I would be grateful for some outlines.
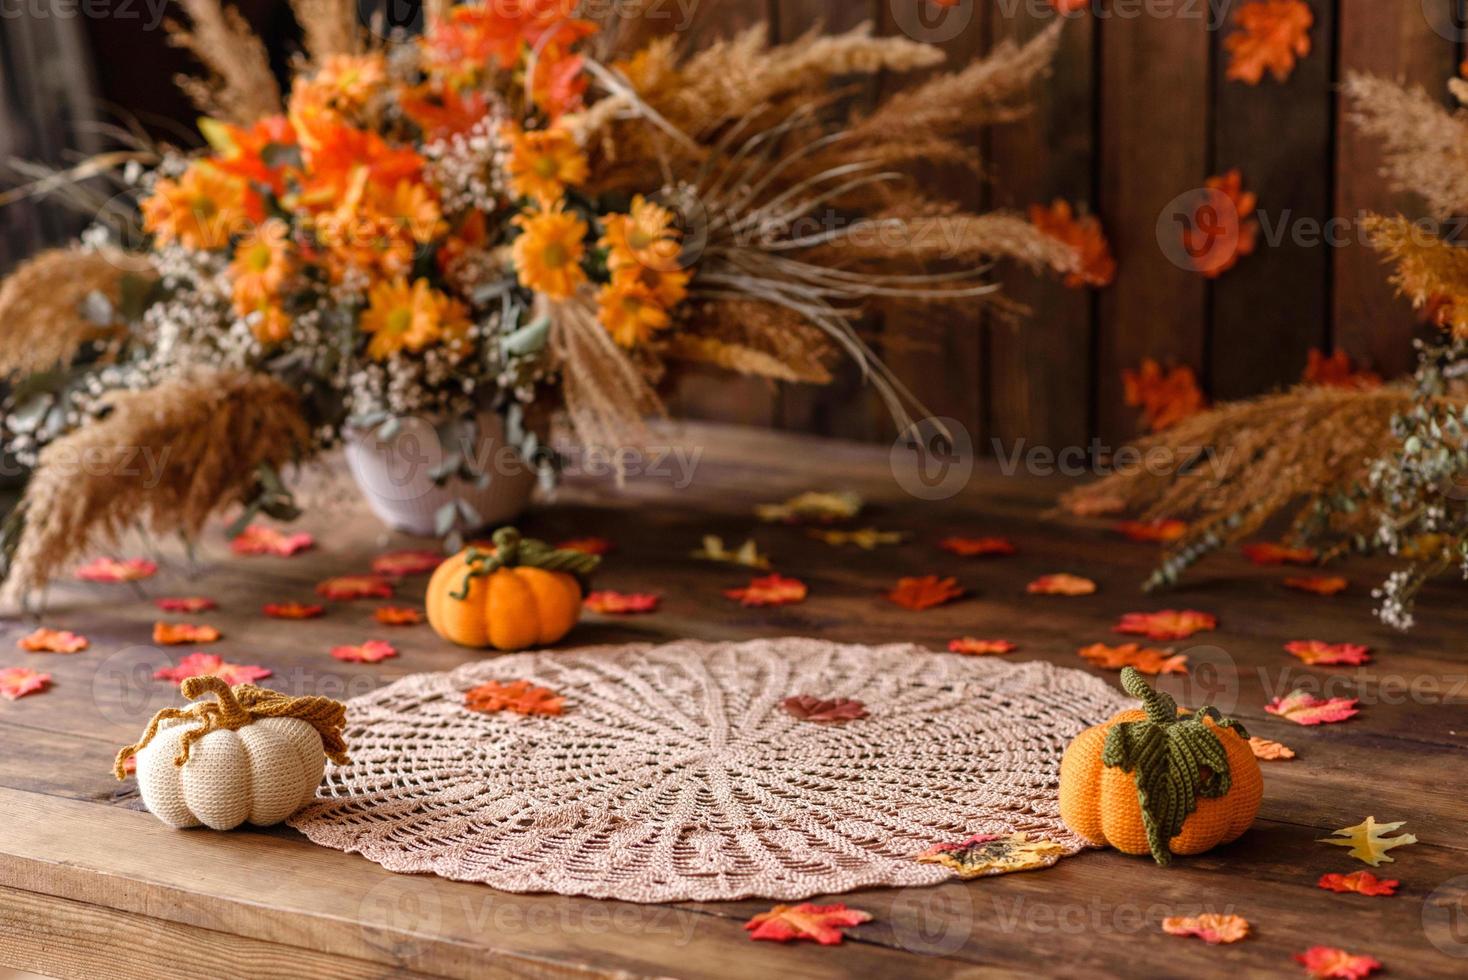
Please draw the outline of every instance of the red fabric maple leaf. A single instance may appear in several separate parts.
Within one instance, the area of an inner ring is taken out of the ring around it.
[[[1169,640],[1184,639],[1196,633],[1216,628],[1217,622],[1213,615],[1191,610],[1165,610],[1157,612],[1136,612],[1124,614],[1113,630],[1118,633],[1139,635],[1158,640]]]
[[[114,583],[131,582],[149,578],[156,574],[158,566],[155,562],[143,559],[118,559],[107,557],[99,557],[77,568],[74,573],[76,578],[83,581],[98,583]]]
[[[416,608],[396,606],[383,606],[375,609],[373,613],[374,620],[380,624],[391,626],[404,626],[421,624],[425,618],[423,611]]]
[[[394,590],[392,582],[383,576],[375,575],[331,577],[316,585],[317,594],[332,600],[350,600],[366,598],[391,598]]]
[[[251,524],[231,541],[231,549],[236,555],[291,557],[314,546],[314,538],[308,533],[302,532],[287,534],[271,527]]]
[[[1273,565],[1290,564],[1307,565],[1315,563],[1318,556],[1313,549],[1306,547],[1291,547],[1272,542],[1253,542],[1242,546],[1241,551],[1249,561],[1257,565]]]
[[[319,617],[324,613],[324,606],[317,604],[306,604],[293,601],[281,603],[272,603],[264,605],[263,612],[267,617],[280,619],[301,620]]]
[[[813,941],[823,945],[839,945],[844,939],[843,929],[852,927],[871,921],[873,917],[865,911],[850,909],[843,903],[824,905],[803,903],[794,906],[778,905],[768,911],[754,916],[744,926],[751,939],[780,942],[803,940]]]
[[[1175,519],[1159,519],[1150,521],[1122,521],[1115,526],[1115,530],[1133,541],[1144,542],[1169,543],[1180,539],[1186,534],[1188,527],[1187,522]]]
[[[1306,384],[1355,390],[1369,390],[1378,388],[1384,383],[1380,375],[1354,366],[1350,357],[1344,350],[1336,350],[1331,356],[1326,356],[1319,349],[1311,348],[1307,355],[1307,364],[1301,380]]]
[[[334,647],[330,650],[331,656],[339,661],[361,663],[377,663],[398,655],[398,651],[388,642],[377,640],[369,640],[359,645],[342,645]]]
[[[1318,980],[1362,980],[1383,965],[1370,956],[1350,954],[1341,949],[1323,946],[1314,946],[1302,953],[1294,954],[1294,959],[1305,968],[1309,976]]]
[[[818,724],[842,724],[848,721],[863,719],[869,716],[861,700],[843,698],[823,699],[810,695],[797,695],[785,699],[782,703],[783,710],[798,719]]]
[[[1124,399],[1127,406],[1141,408],[1143,424],[1152,432],[1162,431],[1204,410],[1207,404],[1191,367],[1175,366],[1165,371],[1156,360],[1147,357],[1136,370],[1123,370]]]
[[[1308,576],[1286,578],[1283,582],[1284,586],[1290,588],[1323,596],[1332,596],[1344,591],[1349,585],[1348,579],[1337,576]]]
[[[612,590],[600,590],[589,593],[584,600],[584,608],[597,613],[611,615],[624,615],[650,613],[656,611],[659,606],[661,597],[657,594],[645,593],[623,593]]]
[[[157,669],[153,678],[177,684],[190,677],[210,675],[218,676],[230,685],[244,684],[270,677],[273,673],[270,669],[254,665],[242,665],[225,662],[219,655],[196,652],[185,656],[176,666]]]
[[[1372,872],[1362,870],[1343,875],[1338,873],[1328,873],[1321,876],[1317,883],[1318,888],[1340,893],[1348,893],[1352,892],[1367,896],[1394,896],[1401,881],[1393,879],[1378,879]]]
[[[1305,0],[1252,0],[1240,7],[1232,17],[1238,29],[1225,38],[1224,47],[1230,54],[1230,63],[1226,72],[1226,79],[1257,85],[1267,70],[1277,81],[1284,82],[1293,71],[1298,59],[1306,57],[1311,51],[1310,31],[1314,23],[1313,13]]]
[[[1331,644],[1316,640],[1300,640],[1286,643],[1284,649],[1308,665],[1317,666],[1359,666],[1370,662],[1369,648],[1364,645],[1347,643]]]
[[[1096,583],[1090,579],[1066,573],[1059,573],[1042,576],[1028,583],[1025,590],[1030,594],[1070,596],[1078,596],[1094,594],[1097,589]]]
[[[51,675],[28,668],[19,667],[0,668],[0,697],[13,701],[26,696],[43,691],[48,687],[52,679]]]
[[[920,577],[901,577],[895,587],[885,594],[890,601],[905,608],[916,611],[924,610],[945,604],[963,595],[964,590],[953,577],[941,578],[934,574]]]
[[[951,652],[968,655],[998,655],[1010,653],[1018,647],[1015,643],[1005,640],[980,639],[966,636],[949,641],[947,649]]]
[[[82,652],[89,647],[89,640],[84,636],[73,632],[42,627],[20,638],[17,642],[18,649],[33,653],[51,653],[70,654]]]
[[[1243,191],[1241,171],[1234,169],[1224,174],[1207,178],[1205,188],[1195,210],[1182,229],[1182,243],[1188,267],[1210,279],[1215,279],[1238,264],[1240,259],[1253,253],[1256,249],[1260,226],[1254,215],[1257,199],[1255,193]]]
[[[465,692],[465,707],[472,712],[491,713],[507,710],[524,715],[559,715],[563,713],[565,698],[546,688],[536,686],[527,680],[519,680],[507,683],[491,681]]]
[[[951,536],[939,541],[939,547],[961,557],[1003,556],[1016,554],[1016,548],[1008,539],[1000,537],[975,537]]]
[[[1301,690],[1296,690],[1282,698],[1275,698],[1263,709],[1268,713],[1282,717],[1295,723],[1306,726],[1342,722],[1358,714],[1357,699],[1340,697],[1331,698],[1327,700],[1319,699]]]
[[[1078,654],[1093,665],[1101,669],[1120,670],[1126,667],[1132,667],[1142,673],[1155,676],[1161,674],[1187,674],[1187,654],[1177,654],[1171,650],[1144,648],[1134,643],[1113,646],[1097,643],[1078,649]]]
[[[1064,281],[1068,288],[1081,288],[1085,286],[1106,287],[1115,280],[1116,264],[1100,222],[1094,215],[1076,215],[1069,202],[1057,198],[1048,208],[1037,203],[1029,208],[1029,221],[1042,234],[1069,246],[1077,254],[1078,266],[1074,271],[1068,273]]]
[[[808,587],[800,580],[773,574],[769,576],[752,579],[748,587],[724,590],[724,594],[728,598],[750,607],[777,606],[802,602],[808,596]]]
[[[163,622],[155,622],[152,633],[153,642],[163,645],[185,645],[216,642],[222,638],[221,632],[216,628],[208,625],[178,624]]]
[[[155,599],[155,605],[162,611],[174,613],[186,613],[190,614],[208,611],[217,608],[217,604],[214,600],[204,597],[192,596],[190,597],[170,597]]]
[[[395,578],[427,573],[435,570],[445,557],[440,553],[426,550],[404,550],[385,553],[377,556],[372,560],[371,569],[374,574]]]

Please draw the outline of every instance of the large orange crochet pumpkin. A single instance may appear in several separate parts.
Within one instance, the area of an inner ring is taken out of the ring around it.
[[[426,605],[430,625],[441,637],[464,646],[516,650],[558,642],[579,619],[582,596],[581,576],[588,574],[600,562],[596,556],[574,551],[554,549],[535,539],[523,539],[514,528],[502,528],[493,535],[493,549],[469,548],[442,563],[434,573],[427,588]]]
[[[1061,763],[1060,804],[1061,818],[1073,832],[1096,845],[1108,844],[1128,854],[1151,854],[1159,864],[1168,865],[1173,854],[1193,855],[1235,840],[1250,827],[1259,809],[1263,788],[1261,771],[1242,727],[1210,707],[1182,715],[1172,697],[1149,687],[1138,671],[1127,667],[1122,674],[1122,688],[1142,701],[1144,710],[1122,711],[1106,723],[1083,731],[1068,747]]]

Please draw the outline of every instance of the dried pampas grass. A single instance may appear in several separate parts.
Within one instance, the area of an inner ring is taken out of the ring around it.
[[[1435,306],[1434,319],[1459,339],[1468,339],[1468,248],[1451,244],[1417,223],[1401,217],[1371,216],[1364,224],[1372,245],[1395,267],[1391,280],[1419,312]]]
[[[228,122],[246,125],[258,119],[281,111],[281,92],[271,69],[265,47],[236,8],[222,7],[219,0],[178,0],[190,19],[186,26],[173,21],[166,23],[170,44],[189,50],[212,74],[208,79],[180,75],[176,82],[200,110]]]
[[[1386,79],[1359,73],[1350,73],[1342,89],[1350,105],[1350,118],[1362,132],[1381,140],[1385,161],[1383,173],[1397,190],[1420,194],[1435,218],[1446,220],[1468,208],[1468,123],[1461,113],[1454,114],[1421,88],[1406,89]]]
[[[91,292],[101,293],[115,306],[120,300],[121,284],[127,273],[144,274],[152,271],[146,260],[114,251],[84,251],[76,249],[53,249],[41,252],[17,267],[0,285],[0,378],[29,374],[69,363],[84,344],[118,333],[121,324],[100,324],[83,315],[82,304]]]
[[[305,47],[313,62],[318,66],[330,56],[360,53],[361,41],[358,19],[358,6],[356,0],[291,0],[292,11],[303,32]]]
[[[306,453],[311,438],[295,392],[272,378],[236,371],[202,370],[148,390],[115,394],[110,399],[110,413],[45,447],[17,511],[25,523],[8,569],[2,597],[15,601],[52,580],[67,564],[90,549],[113,540],[131,526],[142,526],[159,535],[174,533],[195,536],[214,512],[249,496],[262,464],[278,468]]]
[[[582,447],[604,450],[645,447],[649,442],[645,419],[665,414],[663,404],[649,384],[644,371],[613,340],[611,334],[598,323],[595,301],[590,287],[584,287],[575,297],[546,304],[551,321],[549,344],[555,366],[561,373],[566,415]]]
[[[670,360],[709,365],[740,374],[790,382],[825,384],[832,380],[826,363],[835,353],[825,334],[785,307],[745,300],[735,299],[701,304],[690,317],[691,324],[670,336],[660,352]]]

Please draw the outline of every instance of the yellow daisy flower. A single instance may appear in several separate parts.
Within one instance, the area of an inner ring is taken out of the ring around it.
[[[361,315],[360,330],[373,335],[366,353],[375,360],[384,360],[402,350],[419,351],[442,337],[444,312],[454,313],[458,319],[463,319],[462,310],[456,311],[444,304],[441,295],[431,288],[427,280],[420,278],[410,286],[405,278],[377,282],[369,291],[369,308]]]
[[[576,186],[585,181],[589,172],[586,158],[568,131],[554,128],[545,130],[526,132],[516,126],[506,124],[503,134],[510,144],[511,152],[508,166],[511,189],[515,194],[530,198],[545,208],[563,197],[567,186]]]
[[[233,299],[236,310],[243,316],[276,297],[283,283],[293,270],[287,226],[279,219],[269,219],[258,226],[238,243],[229,270],[233,285]]]
[[[431,191],[424,183],[400,179],[390,192],[377,194],[371,205],[388,217],[420,244],[428,244],[446,230],[439,204]]]
[[[603,219],[604,233],[598,244],[609,250],[608,266],[614,270],[637,266],[661,273],[672,273],[680,270],[679,232],[674,226],[675,214],[638,194],[633,199],[629,213],[608,215]]]
[[[253,334],[261,344],[268,346],[280,343],[289,337],[291,330],[291,318],[279,304],[268,300],[262,300],[253,310],[240,312],[246,316]]]
[[[646,286],[636,281],[615,281],[598,291],[599,321],[619,345],[630,348],[649,340],[656,331],[666,329],[670,324],[669,315]]]
[[[244,181],[202,162],[192,163],[178,180],[164,178],[157,181],[153,193],[141,203],[145,229],[164,243],[176,241],[194,249],[219,249],[227,245],[233,232],[244,227],[247,216],[247,188]]]
[[[514,224],[523,231],[515,241],[512,250],[513,262],[522,285],[552,298],[563,299],[571,296],[586,277],[580,265],[585,249],[586,224],[578,215],[564,212],[559,204],[544,212],[521,214],[514,219]]]
[[[361,55],[336,54],[328,56],[315,76],[297,82],[292,93],[292,103],[299,101],[303,106],[326,105],[341,111],[351,111],[365,106],[372,96],[387,84],[386,60],[380,52]]]

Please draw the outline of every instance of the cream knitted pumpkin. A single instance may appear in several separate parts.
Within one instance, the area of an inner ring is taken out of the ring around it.
[[[248,685],[233,687],[214,675],[184,680],[181,690],[192,701],[211,691],[217,700],[158,712],[139,744],[121,750],[114,772],[121,778],[127,756],[135,755],[138,786],[147,809],[165,823],[178,828],[204,825],[217,830],[232,829],[247,821],[263,827],[283,821],[312,799],[323,774],[328,752],[336,762],[347,762],[340,732],[344,724],[344,705],[323,697],[294,698]]]

